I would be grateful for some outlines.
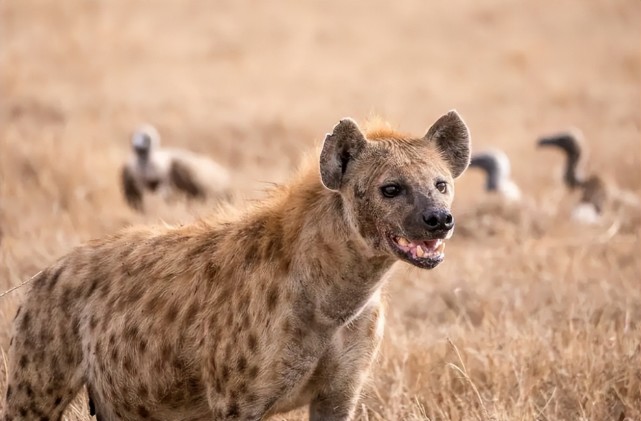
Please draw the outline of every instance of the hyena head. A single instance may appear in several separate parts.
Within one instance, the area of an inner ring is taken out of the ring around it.
[[[346,217],[353,229],[377,255],[387,254],[410,263],[418,267],[432,269],[444,259],[444,240],[451,237],[454,227],[454,220],[450,210],[454,194],[453,180],[462,174],[469,164],[470,156],[470,136],[466,125],[455,111],[451,111],[438,119],[427,132],[425,136],[419,138],[401,135],[389,129],[362,132],[352,119],[342,119],[325,139],[320,158],[321,180],[326,188],[338,192],[341,196]]]

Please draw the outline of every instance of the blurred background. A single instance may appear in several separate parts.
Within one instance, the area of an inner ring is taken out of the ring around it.
[[[641,288],[639,224],[622,233],[607,224],[588,228],[569,223],[563,204],[566,191],[560,183],[562,155],[535,149],[536,137],[575,126],[582,130],[590,150],[590,168],[605,174],[620,186],[639,194],[641,175],[641,4],[634,0],[565,0],[409,1],[399,2],[175,0],[25,0],[0,2],[0,289],[18,284],[82,242],[134,223],[186,222],[211,210],[213,205],[153,202],[144,215],[127,208],[120,191],[119,171],[129,152],[131,131],[143,121],[157,126],[164,144],[186,148],[212,157],[233,172],[235,192],[244,198],[259,198],[271,182],[285,182],[303,154],[314,149],[342,116],[351,116],[359,122],[378,114],[401,130],[420,135],[443,113],[455,107],[470,127],[474,151],[497,146],[511,156],[513,177],[536,206],[515,209],[488,234],[453,237],[445,264],[431,272],[422,272],[400,263],[388,293],[389,320],[381,359],[359,411],[359,419],[570,419],[574,420],[641,419]],[[487,201],[480,171],[468,171],[457,184],[456,212],[472,213]],[[21,296],[20,290],[0,299],[0,345],[7,350],[10,323]],[[540,206],[556,216],[533,232],[523,221],[538,222]],[[89,419],[82,400],[71,409],[70,419]],[[475,231],[475,220],[467,220],[467,233]],[[285,419],[305,419],[301,410]]]

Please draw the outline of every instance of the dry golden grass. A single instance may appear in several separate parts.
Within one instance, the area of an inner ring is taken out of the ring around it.
[[[506,1],[392,2],[377,0],[364,4],[345,2],[250,2],[201,0],[138,2],[126,0],[0,1],[0,290],[15,286],[81,242],[133,223],[186,222],[208,211],[210,205],[166,205],[157,200],[148,215],[133,214],[125,205],[118,190],[117,172],[127,148],[129,130],[143,120],[157,124],[167,142],[207,153],[235,170],[239,195],[257,199],[268,182],[285,180],[303,152],[318,143],[339,118],[348,115],[361,119],[378,112],[406,131],[421,132],[443,111],[456,107],[471,127],[475,149],[497,145],[513,158],[514,174],[531,203],[523,208],[501,208],[479,193],[480,175],[470,170],[458,184],[456,209],[462,229],[448,245],[448,258],[438,269],[426,273],[399,263],[388,289],[389,318],[383,349],[358,415],[361,420],[641,420],[641,215],[612,213],[601,227],[586,228],[567,221],[569,201],[558,182],[560,156],[533,149],[535,136],[572,125],[582,128],[591,147],[592,167],[604,171],[621,186],[639,193],[641,105],[641,3],[631,0]],[[0,299],[0,347],[6,352],[11,321],[22,293],[20,289]],[[68,420],[89,420],[85,402],[81,399],[69,410]],[[300,410],[281,419],[305,419]]]

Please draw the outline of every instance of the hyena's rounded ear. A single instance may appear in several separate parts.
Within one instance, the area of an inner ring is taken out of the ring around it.
[[[359,128],[355,121],[350,118],[344,118],[335,126],[331,134],[327,134],[324,141],[322,151],[320,155],[320,170],[321,180],[324,186],[329,189],[335,191],[339,190],[344,181],[344,177],[350,162],[359,155],[361,151],[365,148],[367,141],[364,135]]]
[[[430,128],[424,138],[429,141],[435,142],[443,157],[447,162],[453,177],[456,178],[462,174],[468,166],[470,161],[470,134],[467,126],[455,110],[451,110],[446,114],[440,117]]]

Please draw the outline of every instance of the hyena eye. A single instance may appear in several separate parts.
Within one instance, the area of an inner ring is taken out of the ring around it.
[[[402,189],[399,185],[395,184],[389,184],[382,187],[381,186],[381,191],[384,197],[389,198],[393,198],[397,196],[401,193]]]
[[[448,187],[446,182],[442,181],[438,181],[435,186],[440,193],[444,194],[448,191]]]

